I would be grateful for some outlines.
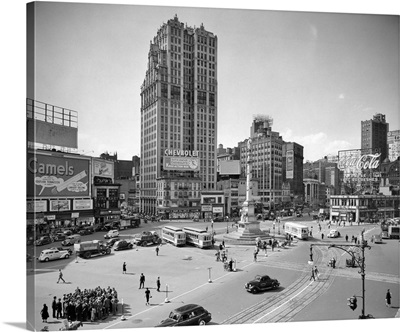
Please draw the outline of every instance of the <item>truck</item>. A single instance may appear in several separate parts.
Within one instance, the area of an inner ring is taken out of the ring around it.
[[[162,241],[158,234],[154,231],[143,231],[143,232],[134,236],[133,243],[137,245],[138,246],[145,246],[153,244],[161,244]]]
[[[127,217],[120,220],[120,229],[133,228],[139,227],[140,223],[140,219],[139,218],[131,217]]]
[[[112,250],[108,247],[106,245],[103,241],[98,240],[94,240],[92,241],[85,241],[80,243],[76,243],[74,244],[74,248],[76,255],[83,258],[88,259],[93,256],[110,254]]]

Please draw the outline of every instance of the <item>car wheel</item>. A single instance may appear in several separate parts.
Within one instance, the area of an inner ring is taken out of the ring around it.
[[[88,259],[91,257],[91,253],[90,252],[86,252],[84,256],[87,260]]]
[[[47,262],[49,261],[49,258],[47,256],[44,261]]]
[[[66,254],[65,257],[65,259],[68,259],[69,258],[69,254]]]
[[[143,241],[142,244],[143,248],[145,246],[147,246],[147,242],[145,241]]]
[[[206,323],[202,318],[199,322],[199,325],[206,325]]]
[[[131,243],[129,246],[129,249],[132,249],[133,247],[133,245]]]

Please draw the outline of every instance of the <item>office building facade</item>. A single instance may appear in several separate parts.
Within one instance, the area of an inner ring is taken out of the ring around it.
[[[193,178],[197,182],[200,178],[200,189],[205,190],[215,190],[217,169],[216,154],[217,124],[218,117],[217,106],[217,37],[202,26],[193,28],[183,24],[175,16],[159,28],[150,45],[146,74],[141,89],[141,143],[140,204],[142,213],[157,214],[161,207],[179,208],[179,202],[168,199],[172,195],[165,189],[175,187],[172,183]],[[169,184],[160,192],[157,191],[159,181]],[[197,210],[199,202],[193,202],[193,208]],[[191,206],[186,207],[190,213]]]
[[[384,161],[387,157],[387,136],[389,129],[389,125],[386,121],[385,115],[381,114],[375,114],[371,120],[361,121],[361,149],[364,154],[367,153],[371,154],[380,153],[380,162]]]

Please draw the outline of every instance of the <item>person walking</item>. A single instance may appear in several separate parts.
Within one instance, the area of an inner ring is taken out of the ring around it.
[[[58,319],[63,317],[62,314],[62,305],[61,298],[59,298],[57,303],[56,306],[57,310],[56,314],[56,318]]]
[[[321,234],[321,238],[323,241],[324,237],[324,233]]]
[[[160,277],[158,277],[156,282],[157,288],[158,293],[160,290],[161,282],[160,281]]]
[[[145,277],[143,273],[142,274],[141,272],[140,279],[140,284],[139,288],[140,290],[143,286],[144,289]]]
[[[42,318],[42,322],[43,322],[47,323],[47,319],[49,318],[48,308],[46,304],[44,304],[42,310],[40,312]]]
[[[255,262],[257,262],[257,258],[258,252],[257,250],[254,250],[254,255],[253,253],[254,261]]]
[[[313,279],[314,282],[315,280],[315,273],[313,267],[311,270],[311,276],[309,280]]]
[[[123,267],[123,272],[121,273],[126,274],[126,270],[127,272],[126,267],[126,261],[125,263],[124,261],[123,265],[122,269]]]
[[[155,250],[156,252],[156,256],[160,255],[159,254],[159,251],[160,249],[158,245]]]
[[[60,268],[59,271],[59,277],[57,282],[58,284],[60,280],[64,281],[62,282],[65,283],[65,280],[63,278],[63,274]]]
[[[316,265],[314,268],[314,272],[315,276],[317,279],[318,281],[319,279],[319,271]]]
[[[146,305],[150,305],[149,300],[151,296],[150,295],[150,291],[147,287],[145,293],[146,301]]]
[[[345,239],[347,243],[348,241],[348,235],[346,233]]]
[[[391,307],[391,296],[390,289],[388,289],[386,295],[386,306]]]
[[[53,318],[56,318],[57,306],[56,296],[53,297],[52,308],[52,312]]]

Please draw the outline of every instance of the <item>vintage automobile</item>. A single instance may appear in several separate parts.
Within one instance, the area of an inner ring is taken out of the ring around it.
[[[248,292],[255,293],[266,290],[279,288],[280,284],[277,279],[273,279],[271,278],[267,275],[257,275],[254,279],[250,281],[245,284],[245,288]]]
[[[71,248],[57,247],[48,248],[51,250],[68,251],[68,254],[71,255],[72,255],[73,251]]]
[[[49,244],[53,242],[53,241],[50,236],[42,236],[33,243],[37,246],[39,246]]]
[[[54,234],[54,239],[55,241],[59,241],[66,240],[64,239],[68,236],[66,235],[62,232],[58,232]]]
[[[119,237],[119,233],[117,229],[116,231],[115,229],[113,230],[109,230],[107,234],[104,235],[104,238],[108,239],[116,237]]]
[[[105,243],[106,247],[110,248],[113,247],[116,242],[119,241],[119,238],[113,238],[111,239],[110,239]]]
[[[336,238],[340,236],[340,232],[339,234],[338,230],[333,229],[332,228],[327,236],[329,238]]]
[[[51,248],[42,251],[38,259],[41,262],[47,262],[51,260],[63,259],[67,259],[70,256],[67,250],[61,250],[61,251],[56,248]]]
[[[133,244],[125,240],[119,240],[118,242],[117,240],[113,246],[113,249],[116,251],[120,250],[131,249],[133,248]]]
[[[188,304],[181,307],[177,308],[170,312],[169,317],[166,319],[161,321],[161,323],[155,327],[187,326],[192,325],[204,325],[211,321],[211,314],[205,309],[201,306],[196,304]]]

